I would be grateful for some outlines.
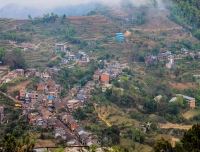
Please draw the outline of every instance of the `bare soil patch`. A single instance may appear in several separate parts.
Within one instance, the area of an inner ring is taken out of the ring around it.
[[[183,117],[187,119],[191,118],[199,114],[200,112],[200,110],[198,109],[194,109],[190,110],[183,114]]]
[[[31,80],[26,80],[28,81],[25,81],[15,86],[10,87],[8,88],[8,92],[11,92],[22,89],[25,89],[28,84],[32,82]]]
[[[190,88],[188,86],[181,83],[175,83],[169,82],[170,85],[175,88],[179,90],[184,90]]]

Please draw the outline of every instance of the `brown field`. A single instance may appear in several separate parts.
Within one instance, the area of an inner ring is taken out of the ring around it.
[[[192,126],[193,125],[183,125],[177,124],[167,123],[165,124],[160,124],[160,128],[166,129],[170,128],[179,129],[189,130]]]
[[[200,110],[198,109],[194,109],[190,110],[183,114],[183,117],[187,119],[191,118],[199,114],[200,114]]]
[[[25,88],[23,89],[25,89],[28,84],[31,83],[31,80],[27,80],[27,81],[21,83],[15,86],[9,87],[8,88],[8,92],[11,92]]]
[[[51,140],[43,140],[37,139],[35,146],[35,147],[39,148],[48,147],[55,147],[55,143]]]
[[[181,83],[173,83],[169,82],[169,83],[172,87],[177,89],[180,90],[184,90],[189,88],[189,87]]]

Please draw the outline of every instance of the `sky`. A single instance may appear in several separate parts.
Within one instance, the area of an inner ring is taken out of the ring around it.
[[[0,7],[2,7],[8,4],[13,3],[19,4],[25,6],[31,6],[38,7],[43,8],[41,7],[47,8],[51,8],[57,6],[67,5],[71,5],[87,3],[92,1],[96,2],[94,1],[100,1],[105,3],[105,2],[107,3],[109,0],[0,0]],[[118,0],[111,0],[111,1],[115,2],[115,3],[120,1]]]
[[[106,2],[106,4],[110,4],[114,3],[115,4],[119,4],[120,0],[0,0],[0,7],[2,7],[8,4],[13,3],[19,4],[25,6],[31,6],[43,8],[52,8],[57,6],[70,5],[81,4],[91,2],[101,2],[105,4]],[[134,4],[139,6],[140,5],[145,4],[147,0],[129,0]],[[157,0],[159,1],[161,0]]]

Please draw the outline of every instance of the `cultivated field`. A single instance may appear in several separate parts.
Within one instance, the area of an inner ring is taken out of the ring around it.
[[[170,128],[179,129],[189,130],[192,126],[193,125],[185,125],[177,124],[167,123],[165,124],[160,124],[160,128],[166,129]]]

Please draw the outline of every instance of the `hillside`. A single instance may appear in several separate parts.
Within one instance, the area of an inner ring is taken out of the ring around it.
[[[75,83],[79,83],[84,84],[92,79],[95,70],[100,69],[104,69],[111,63],[115,61],[119,61],[123,67],[129,67],[123,69],[123,73],[108,82],[113,85],[103,93],[101,84],[96,85],[94,90],[90,92],[92,96],[90,106],[82,111],[87,119],[79,120],[86,130],[96,133],[102,141],[104,137],[104,131],[109,135],[108,127],[119,128],[120,132],[120,139],[118,143],[122,148],[130,148],[130,151],[138,151],[145,152],[152,149],[154,142],[162,137],[169,140],[173,145],[182,137],[183,133],[200,120],[199,114],[200,96],[199,80],[200,68],[200,52],[199,40],[193,36],[195,32],[170,18],[170,14],[174,12],[169,9],[158,9],[155,7],[128,7],[124,6],[120,8],[111,8],[107,7],[102,11],[93,12],[87,16],[65,16],[53,18],[56,14],[44,15],[46,17],[25,20],[7,19],[0,19],[0,46],[10,51],[16,48],[22,49],[23,55],[26,61],[28,68],[32,67],[41,72],[45,70],[47,66],[52,67],[52,63],[60,62],[61,58],[65,59],[64,55],[55,51],[55,44],[57,43],[66,45],[72,54],[76,55],[78,51],[83,51],[90,57],[91,62],[83,66],[79,66],[75,60],[65,65],[56,64],[61,70],[61,74],[57,76],[54,75],[55,81],[63,85],[65,91],[63,97]],[[185,98],[177,96],[175,102],[170,100],[178,94],[183,94],[195,98],[196,106],[194,110]],[[116,33],[123,33],[126,41],[120,42],[116,40]],[[14,91],[19,88],[20,84],[8,87]],[[27,80],[20,85],[26,85],[31,82],[31,80]],[[174,61],[172,67],[167,66],[170,61]],[[23,47],[23,43],[30,45],[30,48]],[[112,146],[112,139],[107,144]],[[164,53],[168,57],[161,57]],[[149,62],[156,58],[156,62]]]

